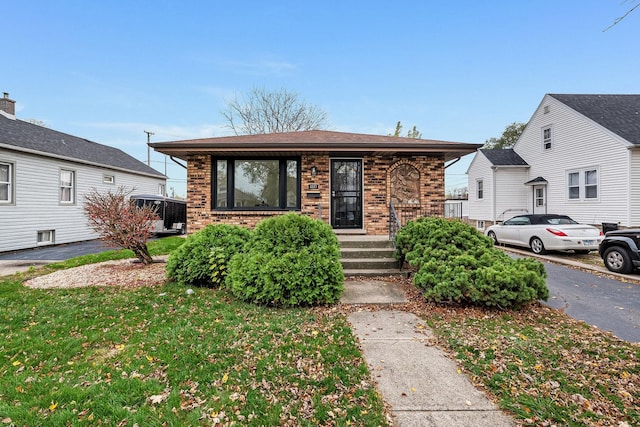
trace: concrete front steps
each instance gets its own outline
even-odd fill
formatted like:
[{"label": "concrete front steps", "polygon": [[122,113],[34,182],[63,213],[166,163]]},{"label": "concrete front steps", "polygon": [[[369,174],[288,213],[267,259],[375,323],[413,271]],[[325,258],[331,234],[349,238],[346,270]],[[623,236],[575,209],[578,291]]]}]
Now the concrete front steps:
[{"label": "concrete front steps", "polygon": [[382,276],[405,275],[399,268],[399,263],[394,257],[394,250],[392,242],[385,236],[349,235],[343,235],[339,234],[337,235],[341,248],[341,262],[343,266],[345,277],[366,276],[364,277]]}]

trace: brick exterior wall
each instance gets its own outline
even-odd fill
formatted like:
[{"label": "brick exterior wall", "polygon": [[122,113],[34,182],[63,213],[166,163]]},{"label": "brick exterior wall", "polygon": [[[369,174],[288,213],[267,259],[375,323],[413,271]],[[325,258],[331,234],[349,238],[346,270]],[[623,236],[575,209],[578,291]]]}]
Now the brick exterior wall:
[{"label": "brick exterior wall", "polygon": [[[365,156],[363,160],[363,199],[364,231],[371,235],[387,235],[388,231],[389,204],[391,200],[389,173],[400,164],[409,163],[420,172],[420,204],[411,206],[397,206],[397,210],[423,209],[435,204],[442,205],[445,197],[444,178],[444,162],[442,157],[421,156],[401,157],[387,157]],[[187,181],[187,230],[192,233],[204,228],[207,224],[223,223],[243,226],[252,228],[260,221],[270,216],[284,214],[288,211],[224,211],[211,209],[212,179],[212,164],[210,155],[193,155],[188,158]],[[330,224],[330,157],[325,154],[320,155],[306,155],[301,157],[301,213],[314,218],[318,218]],[[317,167],[317,175],[313,177],[311,171],[312,166]],[[309,189],[309,184],[315,184],[318,188]],[[311,197],[312,193],[319,194],[319,197]]]}]

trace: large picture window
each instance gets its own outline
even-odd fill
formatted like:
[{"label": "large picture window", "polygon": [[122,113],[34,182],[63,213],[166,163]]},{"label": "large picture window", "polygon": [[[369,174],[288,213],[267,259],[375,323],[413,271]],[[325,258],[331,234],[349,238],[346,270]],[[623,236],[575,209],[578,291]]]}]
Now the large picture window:
[{"label": "large picture window", "polygon": [[262,210],[269,209],[300,209],[300,161],[296,159],[215,159],[213,168],[215,188],[213,189],[214,209]]},{"label": "large picture window", "polygon": [[13,203],[13,163],[8,163],[0,162],[0,204],[9,204]]}]

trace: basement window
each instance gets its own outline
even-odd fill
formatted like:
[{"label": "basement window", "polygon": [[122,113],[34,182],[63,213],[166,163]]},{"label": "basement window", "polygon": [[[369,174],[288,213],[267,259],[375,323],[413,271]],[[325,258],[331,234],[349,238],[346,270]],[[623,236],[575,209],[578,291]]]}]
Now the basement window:
[{"label": "basement window", "polygon": [[38,231],[37,234],[37,245],[46,245],[53,244],[54,242],[55,231],[53,230],[44,230],[42,231]]}]

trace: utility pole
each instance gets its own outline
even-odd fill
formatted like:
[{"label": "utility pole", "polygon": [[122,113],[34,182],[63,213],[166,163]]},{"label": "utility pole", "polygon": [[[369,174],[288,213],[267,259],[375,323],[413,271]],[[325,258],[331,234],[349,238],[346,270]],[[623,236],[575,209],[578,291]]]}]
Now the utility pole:
[{"label": "utility pole", "polygon": [[154,135],[154,133],[149,131],[143,130],[145,131],[143,132],[147,134],[147,142],[148,154],[147,163],[149,167],[151,162],[150,157],[150,145],[149,147],[150,139],[151,135]]}]

